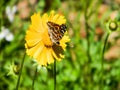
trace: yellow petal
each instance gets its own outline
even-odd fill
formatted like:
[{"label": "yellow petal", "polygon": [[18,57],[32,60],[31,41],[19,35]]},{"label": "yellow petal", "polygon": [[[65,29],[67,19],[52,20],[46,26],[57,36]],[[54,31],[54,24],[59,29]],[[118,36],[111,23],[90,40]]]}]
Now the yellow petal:
[{"label": "yellow petal", "polygon": [[[36,51],[38,53],[40,48],[42,48],[44,46],[42,42],[38,43],[36,46],[29,48],[27,48],[27,51],[26,51],[28,55],[33,56],[31,57],[36,56]],[[42,50],[41,49],[41,51],[42,51]]]},{"label": "yellow petal", "polygon": [[47,49],[46,52],[47,60],[48,64],[55,62],[54,61],[52,54],[51,49]]},{"label": "yellow petal", "polygon": [[60,15],[59,14],[59,18],[57,18],[56,22],[61,25],[61,24],[65,24],[66,23],[66,19],[64,19],[64,16]]},{"label": "yellow petal", "polygon": [[33,28],[31,29],[37,31],[35,32],[40,32],[44,31],[44,29],[42,25],[42,18],[40,17],[40,13],[37,13],[36,15],[36,13],[33,15],[31,17],[32,24],[30,28]]},{"label": "yellow petal", "polygon": [[42,40],[41,33],[39,36],[39,33],[31,32],[32,31],[27,31],[27,33],[25,34],[27,34],[25,38],[26,42],[28,46],[28,47],[32,47],[38,43]]},{"label": "yellow petal", "polygon": [[44,47],[42,51],[38,56],[37,58],[36,58],[38,62],[40,65],[44,65],[47,66],[47,62],[46,53],[46,48]]},{"label": "yellow petal", "polygon": [[59,15],[57,13],[52,19],[52,21],[58,24],[57,22],[56,22],[59,17]]}]

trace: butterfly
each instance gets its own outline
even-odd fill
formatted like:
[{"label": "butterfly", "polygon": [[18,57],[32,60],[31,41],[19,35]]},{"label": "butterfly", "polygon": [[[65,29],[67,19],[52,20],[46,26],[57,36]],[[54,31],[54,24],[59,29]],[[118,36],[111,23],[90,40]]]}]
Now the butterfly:
[{"label": "butterfly", "polygon": [[64,24],[62,24],[60,25],[50,21],[47,22],[48,29],[48,33],[53,44],[59,45],[60,43],[59,42],[62,38],[63,37],[65,32],[66,32],[67,26]]}]

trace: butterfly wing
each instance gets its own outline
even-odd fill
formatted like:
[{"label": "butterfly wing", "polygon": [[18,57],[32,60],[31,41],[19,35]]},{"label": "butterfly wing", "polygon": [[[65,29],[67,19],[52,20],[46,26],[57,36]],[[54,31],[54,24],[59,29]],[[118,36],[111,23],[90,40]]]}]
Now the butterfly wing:
[{"label": "butterfly wing", "polygon": [[52,42],[58,45],[60,40],[61,40],[63,36],[65,31],[66,31],[66,26],[64,24],[60,25],[57,24],[52,22],[47,22],[48,27],[48,31],[50,38]]}]

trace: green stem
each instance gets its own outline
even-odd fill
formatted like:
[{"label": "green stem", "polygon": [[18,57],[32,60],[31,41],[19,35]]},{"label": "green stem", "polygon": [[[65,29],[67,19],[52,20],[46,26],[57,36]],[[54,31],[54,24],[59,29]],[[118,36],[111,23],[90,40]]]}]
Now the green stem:
[{"label": "green stem", "polygon": [[54,66],[54,90],[56,90],[56,61],[55,59]]},{"label": "green stem", "polygon": [[17,83],[16,88],[16,90],[18,90],[19,85],[22,72],[22,70],[25,58],[26,52],[23,57],[21,65],[19,74]]},{"label": "green stem", "polygon": [[37,66],[36,68],[33,80],[32,85],[32,90],[34,90],[35,78],[36,80],[37,72]]},{"label": "green stem", "polygon": [[[87,47],[87,51],[86,52],[88,60],[86,64],[86,69],[87,67],[85,74],[87,77],[87,79],[85,76],[85,81],[88,86],[89,90],[91,88],[90,85],[92,79],[91,75],[92,77],[90,67],[91,58],[90,51],[90,37],[89,28],[90,30],[88,23],[89,17],[88,19],[88,14],[89,4],[90,4],[89,0],[86,0],[85,7],[84,15],[85,19],[85,27],[86,33]],[[86,87],[86,89],[87,89],[87,88]]]},{"label": "green stem", "polygon": [[85,12],[85,26],[86,32],[87,44],[87,50],[88,62],[92,61],[91,60],[90,51],[90,45],[89,34],[89,30],[88,19],[87,10],[88,12],[88,7],[89,3],[88,5],[89,1],[88,0],[86,1]]},{"label": "green stem", "polygon": [[102,50],[101,61],[101,70],[102,74],[101,81],[101,89],[103,90],[104,80],[103,81],[104,77],[103,79],[104,71],[104,55],[107,43],[108,37],[109,37],[109,33],[108,32],[105,38],[104,45]]},{"label": "green stem", "polygon": [[86,35],[87,41],[87,50],[88,62],[92,61],[91,60],[90,51],[90,43],[89,36],[89,32],[88,28],[89,30],[87,22],[85,23],[86,27],[86,31],[87,37]]}]

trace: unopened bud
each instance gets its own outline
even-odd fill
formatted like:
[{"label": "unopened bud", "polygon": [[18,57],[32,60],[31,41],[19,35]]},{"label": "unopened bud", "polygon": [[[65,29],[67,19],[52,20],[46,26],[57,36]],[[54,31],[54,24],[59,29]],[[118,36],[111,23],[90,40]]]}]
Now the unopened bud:
[{"label": "unopened bud", "polygon": [[113,31],[117,30],[118,26],[117,22],[116,21],[112,21],[110,22],[109,23],[109,28],[112,32]]}]

